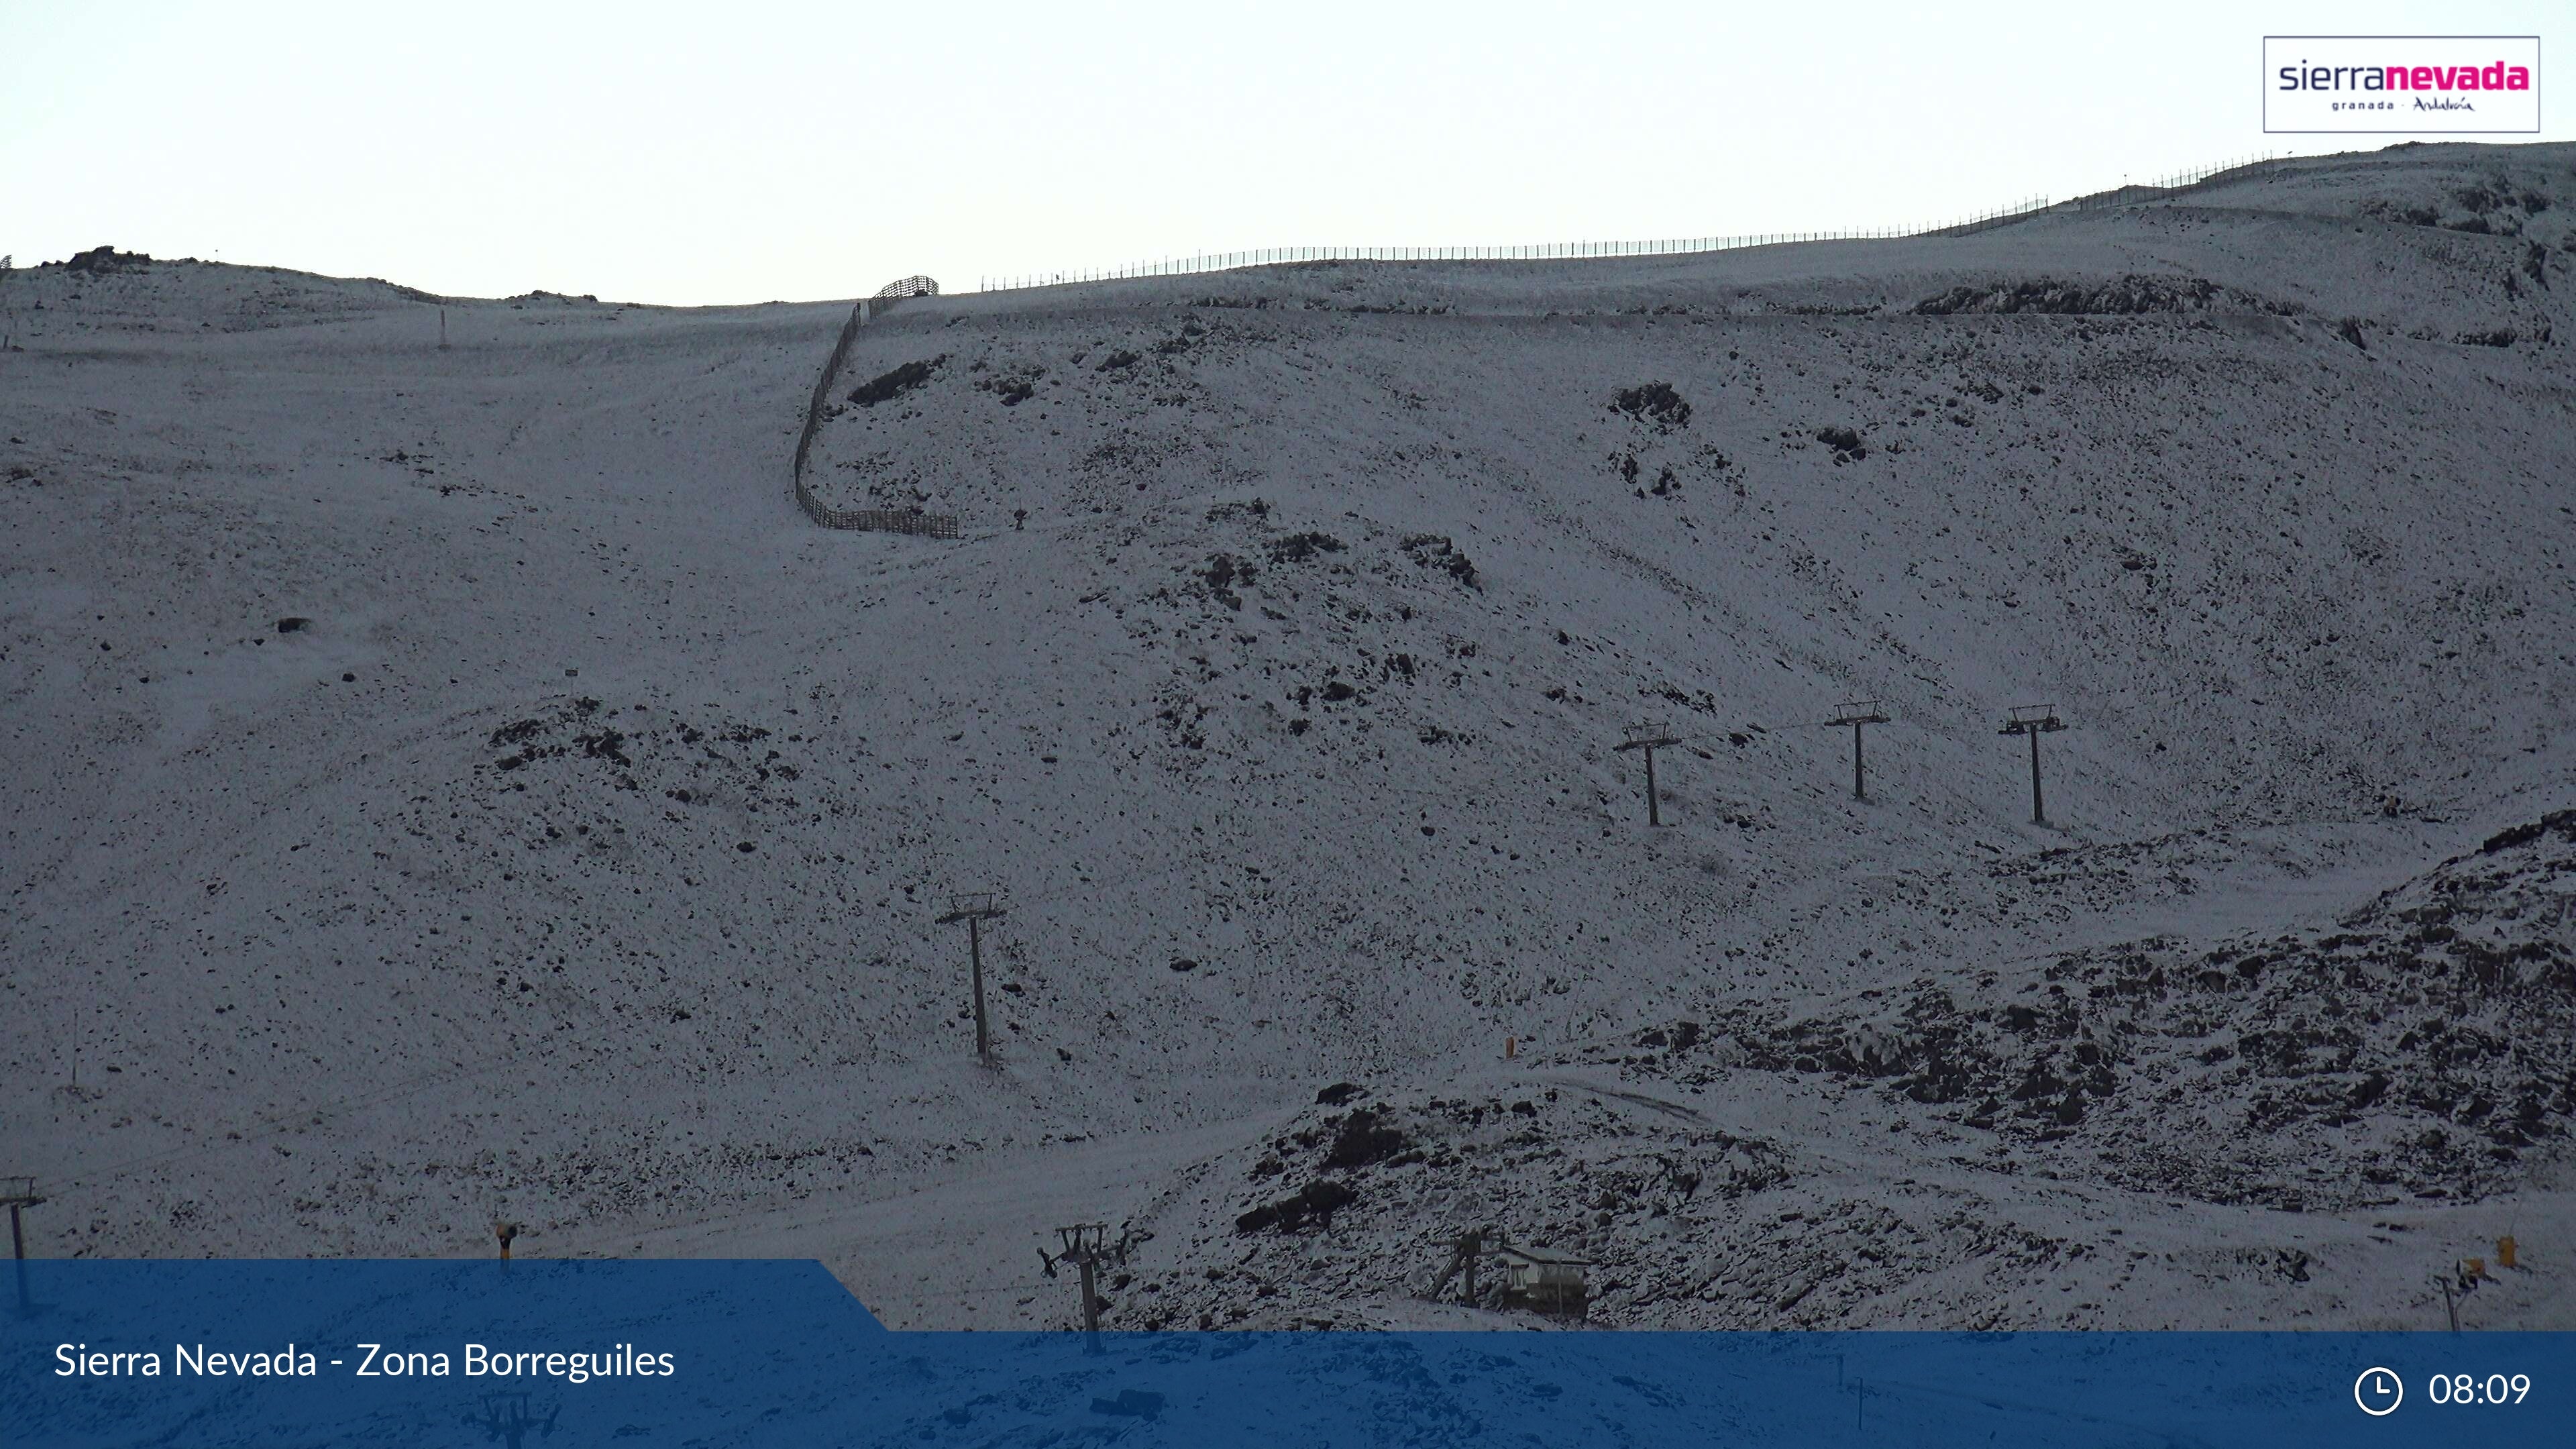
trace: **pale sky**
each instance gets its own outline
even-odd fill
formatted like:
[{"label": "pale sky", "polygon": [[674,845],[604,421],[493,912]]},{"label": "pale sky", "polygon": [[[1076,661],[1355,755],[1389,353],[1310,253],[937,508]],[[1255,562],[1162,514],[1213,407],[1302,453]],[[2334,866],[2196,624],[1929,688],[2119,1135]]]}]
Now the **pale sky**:
[{"label": "pale sky", "polygon": [[[2242,155],[2376,149],[2402,137],[2264,136],[2262,35],[2540,34],[2546,67],[2566,3],[2018,5],[1668,4],[920,5],[183,4],[0,0],[0,249],[25,265],[95,246],[384,278],[452,295],[510,295],[536,288],[629,301],[693,303],[848,297],[920,271],[961,292],[988,274],[1105,266],[1198,250],[1325,244],[1420,245],[1650,238],[1923,224],[2043,195],[2061,198]],[[2543,73],[2543,136],[2575,139]]]}]

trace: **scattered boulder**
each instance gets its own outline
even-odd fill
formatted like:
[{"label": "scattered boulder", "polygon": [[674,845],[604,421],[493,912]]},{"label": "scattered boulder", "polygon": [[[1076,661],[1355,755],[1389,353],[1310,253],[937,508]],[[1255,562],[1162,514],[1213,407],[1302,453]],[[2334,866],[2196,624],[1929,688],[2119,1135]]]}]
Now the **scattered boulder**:
[{"label": "scattered boulder", "polygon": [[1836,464],[1859,461],[1867,456],[1867,449],[1857,431],[1849,427],[1827,426],[1817,430],[1814,435],[1817,441],[1824,443],[1834,450]]},{"label": "scattered boulder", "polygon": [[1339,539],[1325,533],[1308,531],[1270,540],[1268,547],[1272,563],[1277,564],[1308,562],[1322,553],[1342,552],[1344,545]]},{"label": "scattered boulder", "polygon": [[1447,536],[1419,534],[1405,538],[1401,545],[1405,552],[1422,566],[1443,570],[1467,588],[1481,591],[1481,581],[1478,572],[1466,555]]},{"label": "scattered boulder", "polygon": [[1661,432],[1688,426],[1692,410],[1691,406],[1668,382],[1654,381],[1618,391],[1609,404],[1610,410],[1651,426]]}]

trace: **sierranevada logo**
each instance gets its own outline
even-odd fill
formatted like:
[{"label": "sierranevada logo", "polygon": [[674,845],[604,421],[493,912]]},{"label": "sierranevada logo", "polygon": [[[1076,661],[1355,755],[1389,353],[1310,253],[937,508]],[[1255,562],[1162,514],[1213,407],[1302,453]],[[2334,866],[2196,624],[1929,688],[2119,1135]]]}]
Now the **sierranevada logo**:
[{"label": "sierranevada logo", "polygon": [[2434,132],[2538,132],[2538,41],[2536,37],[2266,37],[2267,92],[2263,113],[2266,131]]}]

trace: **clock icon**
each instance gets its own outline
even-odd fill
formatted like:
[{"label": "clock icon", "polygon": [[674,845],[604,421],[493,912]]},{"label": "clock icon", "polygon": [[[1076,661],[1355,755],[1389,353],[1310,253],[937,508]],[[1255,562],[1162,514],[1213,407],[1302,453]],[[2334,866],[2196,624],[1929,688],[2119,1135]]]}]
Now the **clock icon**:
[{"label": "clock icon", "polygon": [[2362,1372],[2354,1384],[2354,1398],[2362,1411],[2375,1417],[2384,1416],[2395,1411],[2403,1400],[2403,1387],[2397,1373],[2384,1367],[2372,1367]]}]

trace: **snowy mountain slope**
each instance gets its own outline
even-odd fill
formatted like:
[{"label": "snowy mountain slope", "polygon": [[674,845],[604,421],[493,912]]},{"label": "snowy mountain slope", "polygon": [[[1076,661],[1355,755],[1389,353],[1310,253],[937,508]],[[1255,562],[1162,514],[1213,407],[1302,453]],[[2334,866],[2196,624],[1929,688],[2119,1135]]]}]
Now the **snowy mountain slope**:
[{"label": "snowy mountain slope", "polygon": [[2325,162],[2294,162],[2273,169],[2228,177],[2176,198],[2183,203],[2239,211],[2267,210],[2392,222],[2477,235],[2516,236],[2556,251],[2576,232],[2576,215],[2563,208],[2564,158],[2553,147],[2505,148],[2470,145],[2400,144],[2372,154],[2337,157]]},{"label": "snowy mountain slope", "polygon": [[[1062,1319],[997,1209],[956,1228],[945,1201],[1063,1205],[1028,1187],[1118,1144],[1092,1215],[1150,1223],[1154,1295],[1122,1296],[1121,1321],[1404,1320],[1398,1285],[1453,1218],[1491,1212],[1525,1242],[1601,1234],[1622,1282],[1613,1322],[2354,1322],[2421,1304],[2417,1242],[2367,1226],[2409,1212],[2463,1253],[2500,1210],[2565,1222],[2563,1056],[2504,1056],[2444,1097],[2446,1143],[2539,1102],[2516,1157],[2422,1166],[2398,1146],[2432,1129],[2431,1087],[2385,1091],[2332,1129],[2276,1110],[2283,1087],[2188,1056],[2272,1030],[2273,985],[2222,1012],[2160,1004],[2105,1095],[2072,1089],[2070,1041],[2011,1029],[2024,989],[2315,932],[2570,794],[2566,260],[2514,238],[2278,204],[2238,206],[2218,187],[2158,207],[2046,217],[1973,237],[1589,263],[1338,265],[907,303],[862,332],[813,455],[824,497],[961,513],[967,543],[817,533],[786,503],[783,462],[837,306],[666,312],[554,298],[449,303],[449,351],[428,302],[385,287],[180,266],[0,279],[26,351],[1,355],[11,529],[6,650],[11,1126],[57,1191],[46,1252],[472,1252],[494,1213],[530,1220],[536,1251],[800,1251],[824,1257],[902,1322]],[[1327,1229],[1238,1234],[1235,1218],[1313,1180],[1276,1142],[1322,1128],[1316,1088],[1349,1079],[1428,1147]],[[970,1063],[962,942],[930,922],[952,888],[1012,893],[991,968],[1002,1069]],[[1900,1055],[1948,1031],[1971,1089],[1923,1102],[1811,1045],[1866,1026]],[[2031,827],[2022,744],[1993,733],[2004,708],[2039,698],[2076,726],[2044,742],[2051,821]],[[1828,1221],[1881,1258],[1797,1297],[1773,1269]],[[1652,714],[1691,740],[1658,759],[1670,829],[1648,832],[1623,726]],[[1848,738],[1814,724],[1851,695],[1886,698],[1866,803],[1849,800]],[[2313,194],[2401,191],[2387,153],[2298,171]],[[2447,1072],[2371,1032],[2341,1076]],[[2563,148],[2495,152],[2557,194],[2576,193]],[[2161,1244],[2114,1298],[2109,1226]],[[1704,1185],[1655,1218],[1660,1153]],[[2035,1071],[2078,1123],[2016,1117]],[[2514,1020],[2565,1035],[2567,999],[2543,991]],[[2512,949],[2564,940],[2529,909]],[[1697,1053],[1637,1044],[1697,1021]]]},{"label": "snowy mountain slope", "polygon": [[[1980,1325],[2208,1322],[2223,1308],[2254,1322],[2353,1311],[2373,1228],[2439,1200],[2483,1198],[2523,1179],[2523,1154],[2576,1104],[2575,811],[2515,830],[2325,928],[2202,950],[2169,938],[2063,955],[2040,969],[1978,973],[1970,984],[1984,1005],[1963,1010],[1936,976],[1800,1021],[1679,1022],[1565,1057],[1569,1069],[1474,1083],[1466,1096],[1324,1104],[1214,1175],[1243,1217],[1198,1224],[1203,1239],[1247,1250],[1229,1271],[1290,1300],[1275,1305],[1183,1280],[1158,1310],[1325,1317],[1357,1285],[1423,1278],[1451,1233],[1494,1221],[1604,1264],[1599,1320],[1671,1326],[1757,1327],[1899,1321]],[[1336,1206],[1333,1260],[1255,1216],[1275,1203],[1315,1201],[1319,1183]],[[2174,1298],[2172,1278],[2190,1272],[2270,1282],[2271,1295],[2221,1281],[2193,1304],[2126,1308],[2112,1293]],[[2055,1292],[2024,1296],[2039,1269]]]}]

